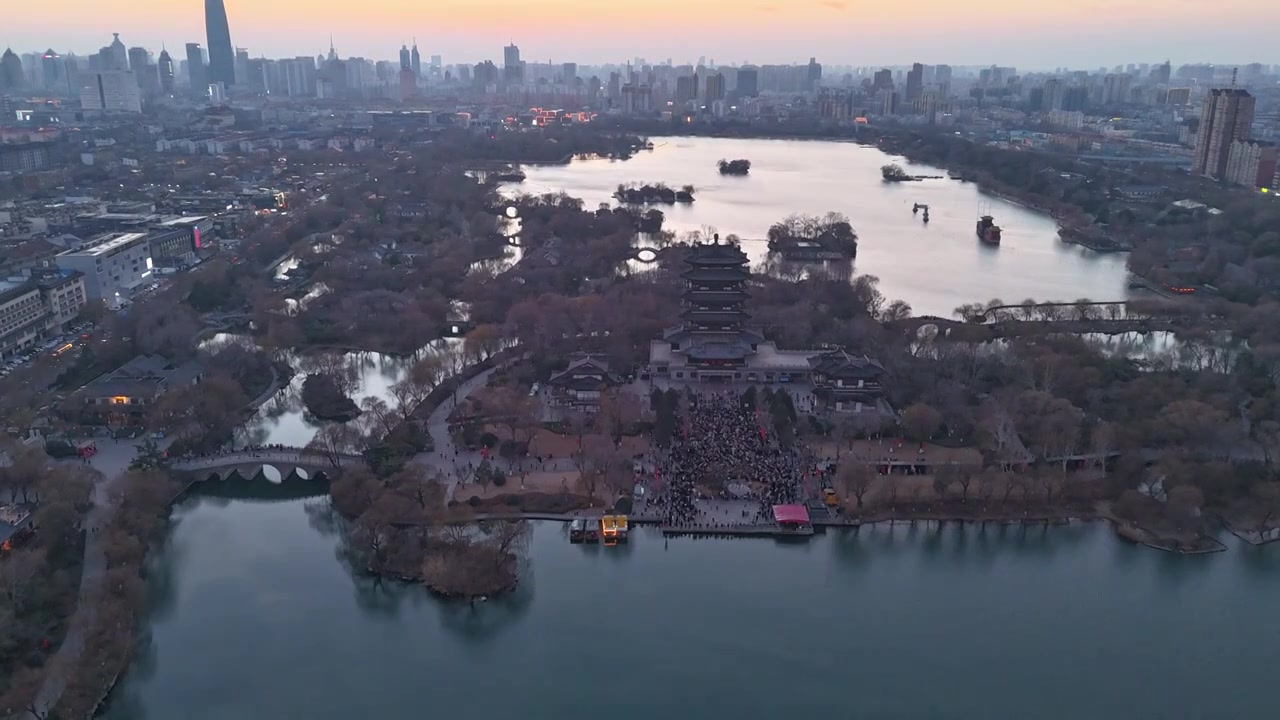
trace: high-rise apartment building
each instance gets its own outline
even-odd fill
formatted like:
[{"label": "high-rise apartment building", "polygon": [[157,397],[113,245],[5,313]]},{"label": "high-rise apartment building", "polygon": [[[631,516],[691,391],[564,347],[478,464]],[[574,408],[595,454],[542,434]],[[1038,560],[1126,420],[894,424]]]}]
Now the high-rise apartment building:
[{"label": "high-rise apartment building", "polygon": [[1249,139],[1251,126],[1254,118],[1255,98],[1243,88],[1218,88],[1210,91],[1203,101],[1199,128],[1197,132],[1192,168],[1192,172],[1219,179],[1225,178],[1232,145],[1236,141]]},{"label": "high-rise apartment building", "polygon": [[208,81],[202,47],[197,43],[187,43],[185,47],[186,52],[189,84],[193,95],[203,97],[207,95]]},{"label": "high-rise apartment building", "polygon": [[1275,144],[1254,140],[1237,140],[1231,143],[1224,179],[1232,183],[1253,188],[1270,187],[1277,170],[1278,150]]},{"label": "high-rise apartment building", "polygon": [[1131,85],[1131,76],[1127,74],[1109,74],[1104,77],[1101,103],[1105,105],[1112,104],[1125,103],[1129,101],[1129,93]]},{"label": "high-rise apartment building", "polygon": [[911,69],[907,74],[905,88],[906,102],[913,102],[921,97],[923,90],[923,78],[924,68],[921,63],[913,63]]},{"label": "high-rise apartment building", "polygon": [[208,83],[223,83],[227,88],[235,84],[235,55],[230,36],[228,21],[223,0],[205,0],[205,17],[209,56]]},{"label": "high-rise apartment building", "polygon": [[81,109],[92,111],[125,112],[140,113],[142,109],[140,88],[133,72],[113,70],[79,73]]},{"label": "high-rise apartment building", "polygon": [[159,91],[159,78],[156,66],[150,63],[150,55],[146,48],[134,47],[128,50],[129,65],[144,96],[153,96]]},{"label": "high-rise apartment building", "polygon": [[708,76],[705,85],[705,101],[708,103],[725,100],[726,94],[726,80],[723,73],[718,72]]},{"label": "high-rise apartment building", "polygon": [[697,82],[696,75],[692,76],[682,76],[677,78],[676,84],[675,101],[679,106],[683,106],[693,101],[697,96]]},{"label": "high-rise apartment building", "polygon": [[1149,78],[1151,83],[1157,85],[1168,85],[1172,75],[1170,62],[1166,62],[1153,68]]},{"label": "high-rise apartment building", "polygon": [[875,72],[873,78],[872,89],[876,91],[894,88],[893,74],[890,69],[885,68]]},{"label": "high-rise apartment building", "polygon": [[737,71],[736,93],[740,97],[757,97],[759,94],[759,77],[757,68],[750,66],[742,66]]}]

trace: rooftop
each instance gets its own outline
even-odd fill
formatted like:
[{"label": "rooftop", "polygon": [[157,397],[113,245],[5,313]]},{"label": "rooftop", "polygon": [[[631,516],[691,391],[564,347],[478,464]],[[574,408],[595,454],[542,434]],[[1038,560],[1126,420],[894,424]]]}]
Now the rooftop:
[{"label": "rooftop", "polygon": [[124,233],[117,235],[112,235],[75,250],[70,250],[60,254],[60,256],[75,255],[85,255],[93,257],[111,253],[117,251],[146,238],[146,233]]}]

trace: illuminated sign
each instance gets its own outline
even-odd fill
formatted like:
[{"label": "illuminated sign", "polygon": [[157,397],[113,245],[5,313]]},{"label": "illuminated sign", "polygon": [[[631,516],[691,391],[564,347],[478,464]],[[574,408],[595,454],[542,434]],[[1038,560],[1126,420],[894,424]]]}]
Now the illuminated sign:
[{"label": "illuminated sign", "polygon": [[201,241],[200,231],[198,227],[194,227],[193,229],[194,247],[199,250],[202,246]]}]

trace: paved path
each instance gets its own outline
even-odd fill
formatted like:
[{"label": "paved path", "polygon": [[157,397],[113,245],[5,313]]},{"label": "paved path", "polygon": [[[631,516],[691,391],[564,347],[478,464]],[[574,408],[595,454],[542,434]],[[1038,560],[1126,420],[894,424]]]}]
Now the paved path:
[{"label": "paved path", "polygon": [[[76,667],[84,646],[84,639],[93,620],[100,588],[99,582],[107,570],[107,562],[105,553],[106,529],[115,513],[117,496],[116,489],[136,454],[135,447],[142,443],[141,439],[134,441],[115,441],[109,438],[98,439],[98,451],[91,459],[90,466],[102,474],[94,483],[92,490],[93,507],[84,520],[86,535],[83,566],[79,597],[64,640],[48,664],[49,672],[37,696],[35,707],[45,714],[56,705],[64,691],[69,673]],[[157,444],[162,448],[166,447],[172,440],[167,438]]]},{"label": "paved path", "polygon": [[475,467],[481,463],[481,453],[458,448],[454,443],[449,430],[449,414],[474,391],[484,386],[497,368],[491,368],[462,383],[455,392],[453,398],[442,403],[430,413],[427,423],[428,431],[433,443],[433,451],[421,453],[414,458],[415,462],[441,474],[447,481],[445,496],[446,503],[452,499],[455,488],[466,473],[468,466]]}]

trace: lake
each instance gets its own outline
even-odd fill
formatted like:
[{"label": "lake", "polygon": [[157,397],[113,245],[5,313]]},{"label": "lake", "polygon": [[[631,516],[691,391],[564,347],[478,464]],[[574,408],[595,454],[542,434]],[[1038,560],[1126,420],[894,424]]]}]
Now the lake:
[{"label": "lake", "polygon": [[[947,179],[900,183],[883,183],[880,166],[895,161],[916,175],[946,175],[940,168],[917,165],[869,146],[838,142],[677,137],[654,139],[654,151],[642,151],[628,161],[576,160],[567,165],[525,166],[526,182],[504,186],[504,192],[546,193],[563,191],[584,201],[587,209],[614,202],[611,195],[619,184],[663,182],[672,187],[695,185],[696,201],[689,205],[658,206],[666,215],[665,227],[680,234],[710,226],[723,235],[734,234],[744,238],[743,248],[757,265],[765,258],[767,228],[793,213],[822,214],[831,211],[846,214],[860,239],[854,272],[881,277],[881,291],[890,299],[904,299],[917,313],[950,317],[957,306],[999,298],[1007,302],[1091,299],[1098,301],[1124,300],[1129,296],[1125,254],[1100,254],[1059,241],[1056,222],[1050,216],[979,192],[977,185]],[[979,244],[974,229],[981,208],[1004,229],[1002,245],[996,249]],[[721,176],[717,160],[747,158],[753,163],[748,177]],[[911,211],[914,203],[930,205],[931,222],[926,225]]]},{"label": "lake", "polygon": [[[291,382],[263,404],[249,421],[237,431],[235,446],[277,444],[293,447],[305,447],[325,423],[317,420],[307,413],[301,399],[301,386],[308,372],[333,371],[344,380],[346,393],[358,404],[366,397],[378,397],[394,407],[395,403],[390,387],[403,379],[414,362],[426,354],[438,354],[446,359],[445,367],[456,368],[462,340],[456,338],[440,338],[429,343],[411,358],[371,352],[337,352],[331,351],[285,352],[281,356],[296,372]],[[243,344],[249,347],[258,347],[252,336],[235,333],[218,333],[202,342],[199,349],[215,353],[226,344]]]},{"label": "lake", "polygon": [[560,524],[538,524],[533,535],[531,574],[515,597],[469,606],[437,600],[420,588],[355,578],[334,552],[339,539],[305,510],[321,500],[258,501],[241,499],[190,498],[175,509],[176,527],[152,560],[150,640],[113,698],[107,719],[245,720],[455,717],[556,719],[596,714],[625,719],[826,717],[1023,719],[1260,717],[1271,711],[1280,627],[1274,620],[1274,600],[1280,592],[1280,553],[1227,540],[1231,551],[1206,557],[1180,557],[1127,545],[1102,524],[1023,528],[898,525],[820,535],[805,545],[756,540],[665,540],[654,530],[639,530],[628,547],[570,546]]}]

